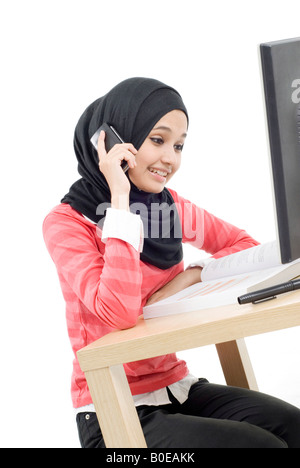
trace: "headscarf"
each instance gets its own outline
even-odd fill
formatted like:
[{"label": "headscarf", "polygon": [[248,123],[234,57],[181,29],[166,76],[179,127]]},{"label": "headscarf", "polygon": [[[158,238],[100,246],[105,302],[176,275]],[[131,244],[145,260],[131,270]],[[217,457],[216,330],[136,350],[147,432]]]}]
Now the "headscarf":
[{"label": "headscarf", "polygon": [[[61,202],[66,203],[96,223],[103,222],[106,213],[97,214],[97,207],[103,203],[109,204],[111,200],[110,190],[104,175],[100,172],[98,154],[90,140],[100,126],[104,123],[108,123],[114,127],[126,143],[131,143],[138,150],[155,125],[164,115],[173,110],[181,110],[188,116],[187,111],[181,97],[177,91],[157,80],[146,78],[130,78],[120,83],[105,95],[89,105],[79,120],[75,130],[74,141],[74,148],[78,163],[78,171],[81,176],[72,186]],[[166,187],[159,193],[150,193],[140,190],[130,181],[131,185],[130,198],[130,207],[141,203],[146,208],[140,214],[147,236],[144,240],[143,250],[140,256],[141,260],[162,269],[166,269],[179,263],[183,258],[182,247],[182,236],[180,220],[172,195]],[[157,210],[159,210],[159,229],[155,228],[155,235],[151,237],[151,224],[153,232],[153,219],[157,219]],[[162,220],[168,220],[168,229]]]}]

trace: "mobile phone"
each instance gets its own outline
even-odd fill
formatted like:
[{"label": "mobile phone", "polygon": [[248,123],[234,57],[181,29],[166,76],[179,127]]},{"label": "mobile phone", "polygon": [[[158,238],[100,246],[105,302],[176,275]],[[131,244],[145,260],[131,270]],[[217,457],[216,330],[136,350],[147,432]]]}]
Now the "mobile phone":
[{"label": "mobile phone", "polygon": [[[124,143],[123,139],[121,137],[113,126],[107,123],[104,123],[95,133],[90,140],[96,150],[97,150],[98,139],[101,131],[104,130],[105,132],[105,147],[107,152],[109,152],[112,147],[116,144]],[[127,161],[123,161],[121,165],[122,168],[125,173],[129,168]]]}]

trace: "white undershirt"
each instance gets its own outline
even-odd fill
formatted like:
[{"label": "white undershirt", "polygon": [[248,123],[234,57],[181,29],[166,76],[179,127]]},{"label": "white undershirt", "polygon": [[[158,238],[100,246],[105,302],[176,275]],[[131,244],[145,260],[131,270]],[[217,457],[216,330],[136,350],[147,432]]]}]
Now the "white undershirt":
[{"label": "white undershirt", "polygon": [[[151,406],[158,406],[162,405],[171,404],[166,387],[163,388],[155,391],[137,395],[133,395],[133,400],[136,407],[144,405]],[[198,382],[198,378],[190,374],[188,376],[175,383],[168,386],[169,389],[178,402],[182,404],[187,400],[190,389],[192,385]],[[93,404],[91,404],[79,408],[75,408],[75,413],[77,414],[83,412],[95,412],[95,408]]]}]

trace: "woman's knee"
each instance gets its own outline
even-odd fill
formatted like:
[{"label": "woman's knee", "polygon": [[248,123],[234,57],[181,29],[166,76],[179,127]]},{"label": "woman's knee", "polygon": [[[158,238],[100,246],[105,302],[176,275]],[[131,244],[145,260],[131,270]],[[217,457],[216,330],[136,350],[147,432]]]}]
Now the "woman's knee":
[{"label": "woman's knee", "polygon": [[286,441],[289,448],[300,448],[300,409],[297,408],[291,405],[287,405],[285,413],[281,415],[281,437]]},{"label": "woman's knee", "polygon": [[269,431],[245,422],[241,422],[187,415],[177,414],[169,414],[166,412],[157,410],[150,413],[146,412],[146,417],[142,418],[143,429],[146,437],[147,444],[149,448],[287,448],[287,444],[281,438],[277,437]]}]

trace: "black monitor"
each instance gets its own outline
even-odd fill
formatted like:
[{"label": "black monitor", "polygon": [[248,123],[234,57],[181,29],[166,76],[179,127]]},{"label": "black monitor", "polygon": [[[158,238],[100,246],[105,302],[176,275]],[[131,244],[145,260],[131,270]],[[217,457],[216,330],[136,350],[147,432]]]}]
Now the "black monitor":
[{"label": "black monitor", "polygon": [[282,263],[288,263],[300,257],[300,38],[296,38],[260,44],[260,50],[269,138],[274,192],[277,220],[277,227]]}]

